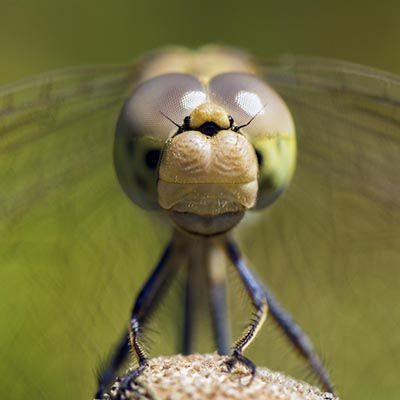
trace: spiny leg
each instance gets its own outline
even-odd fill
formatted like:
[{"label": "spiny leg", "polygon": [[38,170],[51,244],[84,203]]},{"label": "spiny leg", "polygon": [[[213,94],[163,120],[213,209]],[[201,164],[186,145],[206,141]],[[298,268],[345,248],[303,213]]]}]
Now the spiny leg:
[{"label": "spiny leg", "polygon": [[305,359],[307,360],[313,371],[326,391],[336,394],[334,388],[328,373],[324,366],[307,334],[302,330],[300,326],[295,323],[290,314],[283,309],[268,287],[264,285],[264,292],[269,306],[269,310],[272,316],[287,337]]},{"label": "spiny leg", "polygon": [[178,252],[175,248],[174,243],[170,243],[166,248],[161,258],[156,267],[140,292],[136,300],[132,311],[129,334],[129,340],[131,349],[137,358],[139,367],[127,374],[121,382],[119,391],[122,393],[130,388],[133,381],[144,369],[148,363],[146,354],[141,343],[140,336],[143,327],[159,302],[167,287],[170,280],[174,276]]},{"label": "spiny leg", "polygon": [[175,243],[171,243],[166,248],[157,266],[148,280],[140,292],[137,298],[131,314],[130,329],[129,335],[132,352],[136,355],[138,363],[138,367],[126,375],[122,381],[120,387],[122,391],[129,389],[132,383],[143,371],[148,364],[148,358],[140,339],[143,327],[158,304],[165,291],[167,284],[175,273],[174,268],[177,266],[174,261],[177,261],[174,247]]},{"label": "spiny leg", "polygon": [[126,359],[129,353],[129,348],[128,331],[126,331],[120,340],[112,356],[108,362],[106,367],[101,373],[98,378],[98,386],[97,391],[95,395],[95,399],[102,399],[105,391],[109,384],[114,380],[118,370]]},{"label": "spiny leg", "polygon": [[221,246],[215,243],[216,241],[209,239],[209,248],[207,260],[208,268],[208,280],[210,304],[213,331],[218,353],[221,355],[226,355],[230,354],[231,335],[228,316],[227,299],[226,270],[226,254]]},{"label": "spiny leg", "polygon": [[244,364],[251,372],[253,378],[256,370],[255,364],[242,354],[245,349],[255,337],[266,318],[268,310],[268,306],[263,287],[258,282],[247,267],[236,246],[231,240],[226,240],[226,250],[230,259],[237,271],[252,301],[255,311],[253,318],[241,337],[234,344],[232,356],[227,363],[228,369],[231,370],[237,362]]},{"label": "spiny leg", "polygon": [[[269,312],[291,342],[298,350],[302,356],[306,359],[325,390],[335,394],[335,390],[334,389],[328,373],[324,367],[310,340],[303,330],[293,320],[289,313],[286,312],[280,305],[267,286],[262,286],[269,309]],[[228,244],[229,249],[227,250],[232,252],[232,257],[241,259],[241,263],[245,265],[245,263],[241,256],[239,251],[234,243],[231,240]]]}]

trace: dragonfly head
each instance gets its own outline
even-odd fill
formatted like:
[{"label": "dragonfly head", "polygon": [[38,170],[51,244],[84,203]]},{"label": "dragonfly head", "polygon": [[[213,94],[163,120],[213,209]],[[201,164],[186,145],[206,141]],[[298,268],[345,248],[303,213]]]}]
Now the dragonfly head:
[{"label": "dragonfly head", "polygon": [[200,235],[214,235],[223,233],[231,229],[240,221],[247,210],[264,207],[274,201],[288,184],[294,168],[295,152],[294,127],[290,114],[280,97],[264,83],[251,74],[239,73],[227,73],[218,75],[205,83],[190,74],[164,74],[148,80],[139,85],[125,104],[119,118],[115,142],[115,166],[120,183],[131,199],[144,208],[161,209],[166,211],[175,225],[188,232]]}]

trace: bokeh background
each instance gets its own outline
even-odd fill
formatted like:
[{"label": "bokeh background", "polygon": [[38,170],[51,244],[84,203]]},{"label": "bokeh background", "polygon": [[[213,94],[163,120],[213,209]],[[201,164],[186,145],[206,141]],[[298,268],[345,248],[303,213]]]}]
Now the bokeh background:
[{"label": "bokeh background", "polygon": [[[168,238],[169,229],[130,204],[122,193],[108,197],[109,191],[119,191],[110,167],[90,181],[90,185],[75,180],[72,193],[58,181],[59,188],[19,219],[13,229],[7,215],[3,215],[0,248],[0,397],[11,399],[89,399],[95,387],[95,372],[126,325],[132,301]],[[251,1],[155,1],[143,2],[123,0],[107,1],[12,1],[0,0],[0,85],[45,71],[75,65],[124,63],[151,49],[170,44],[193,46],[216,42],[243,48],[260,57],[272,58],[282,53],[314,55],[343,59],[373,66],[400,74],[400,4],[395,1]],[[399,289],[400,279],[399,235],[381,236],[381,251],[365,251],[368,246],[359,239],[356,246],[333,248],[338,241],[324,240],[323,215],[302,222],[303,232],[294,239],[284,200],[276,209],[274,227],[282,223],[278,234],[268,229],[268,219],[237,233],[243,248],[259,273],[313,339],[327,363],[342,399],[397,399],[399,391],[400,347]],[[299,361],[286,341],[270,326],[261,333],[248,353],[256,363],[312,380],[306,367]],[[41,152],[41,168],[56,169],[58,161],[50,140],[43,145],[36,143],[23,151],[21,158],[33,151]],[[111,133],[115,116],[93,117],[75,128],[75,133],[109,129]],[[155,352],[168,352],[155,335]],[[15,174],[16,185],[32,178]],[[97,189],[102,196],[97,204],[93,200]],[[396,165],[385,173],[400,173]],[[164,319],[171,311],[163,307]]]}]

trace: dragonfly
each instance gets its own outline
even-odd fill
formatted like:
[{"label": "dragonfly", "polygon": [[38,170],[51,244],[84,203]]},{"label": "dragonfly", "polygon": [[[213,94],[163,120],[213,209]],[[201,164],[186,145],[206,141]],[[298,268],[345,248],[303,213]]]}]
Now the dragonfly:
[{"label": "dragonfly", "polygon": [[[398,164],[400,152],[400,77],[346,62],[309,57],[284,57],[274,62],[261,61],[239,50],[217,46],[205,46],[197,50],[173,47],[155,51],[128,65],[104,67],[81,67],[54,72],[3,87],[0,92],[1,220],[5,263],[13,264],[19,246],[29,253],[37,224],[44,224],[44,229],[56,229],[57,240],[49,243],[46,252],[56,248],[55,260],[62,254],[63,227],[46,227],[46,212],[69,213],[65,195],[72,187],[77,195],[85,193],[84,209],[88,214],[106,204],[116,207],[123,201],[117,182],[130,200],[139,207],[162,216],[171,226],[171,238],[133,304],[128,326],[99,377],[95,397],[101,399],[131,351],[138,364],[120,383],[121,393],[129,391],[132,383],[147,368],[148,356],[143,343],[149,319],[160,305],[173,277],[182,269],[186,272],[183,298],[183,327],[180,353],[189,354],[194,350],[195,320],[200,282],[205,283],[215,345],[219,354],[228,356],[226,366],[229,372],[242,363],[253,376],[257,367],[244,353],[269,315],[308,364],[325,391],[336,393],[332,381],[310,339],[279,302],[269,288],[250,269],[232,234],[235,227],[246,223],[249,214],[274,213],[275,204],[290,199],[292,208],[300,212],[305,198],[313,208],[329,215],[322,230],[335,230],[336,238],[373,237],[378,230],[381,238],[394,240],[398,228],[400,204],[399,173],[386,174]],[[227,286],[227,268],[234,269],[254,309],[243,332],[232,344],[229,332]],[[101,114],[113,112],[116,135],[94,124],[92,119]],[[335,214],[337,204],[345,204],[349,216],[344,224],[338,224]],[[361,217],[372,216],[372,225],[361,223]],[[86,132],[72,129],[78,124],[86,124]],[[112,207],[101,212],[112,214]],[[29,225],[29,233],[20,230]],[[110,172],[113,163],[116,176]]]}]

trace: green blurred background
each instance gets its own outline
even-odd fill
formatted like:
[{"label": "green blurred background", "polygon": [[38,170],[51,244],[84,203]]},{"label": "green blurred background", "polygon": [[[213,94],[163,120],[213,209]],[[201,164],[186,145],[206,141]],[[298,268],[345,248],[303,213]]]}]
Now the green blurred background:
[{"label": "green blurred background", "polygon": [[[141,211],[131,206],[122,193],[104,202],[108,207],[92,207],[84,202],[98,188],[104,188],[101,174],[86,187],[83,181],[70,196],[61,190],[56,204],[50,200],[34,210],[13,230],[1,238],[0,295],[0,397],[10,399],[89,399],[95,387],[95,372],[126,324],[131,303],[167,239],[169,231]],[[314,55],[344,59],[400,73],[400,6],[398,2],[352,1],[203,1],[195,2],[174,0],[157,2],[115,1],[0,1],[0,84],[49,70],[74,65],[124,63],[148,50],[169,44],[195,46],[215,42],[241,47],[258,56],[271,58],[282,53]],[[332,260],[332,248],[328,241],[318,241],[325,230],[304,222],[301,237],[285,242],[292,232],[282,201],[271,227],[282,221],[278,236],[262,224],[239,235],[246,253],[285,305],[311,336],[325,359],[342,398],[398,400],[400,359],[400,326],[398,294],[400,275],[397,237],[386,238],[382,252],[364,252],[365,246],[357,242],[357,251],[346,250],[340,260]],[[282,370],[306,379],[310,373],[292,354],[290,346],[271,328],[266,328],[248,353],[258,364]],[[79,129],[104,129],[104,123],[95,118]],[[111,165],[104,173],[110,183],[109,190],[120,191],[113,179]],[[265,243],[262,237],[268,237],[271,248],[280,248],[265,255]],[[303,250],[311,240],[315,241],[313,255]]]}]

